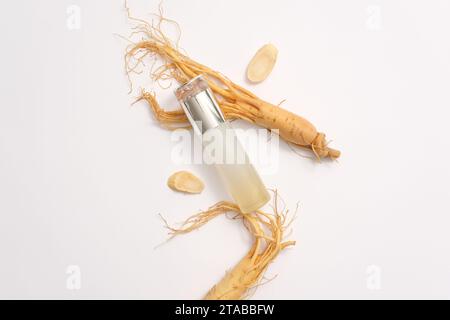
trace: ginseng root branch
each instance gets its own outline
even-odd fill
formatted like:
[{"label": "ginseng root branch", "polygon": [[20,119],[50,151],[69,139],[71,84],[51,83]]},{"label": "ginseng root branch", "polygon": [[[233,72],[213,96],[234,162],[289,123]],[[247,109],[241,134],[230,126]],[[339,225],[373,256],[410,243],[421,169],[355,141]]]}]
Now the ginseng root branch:
[{"label": "ginseng root branch", "polygon": [[232,212],[236,214],[235,219],[242,219],[247,230],[251,233],[254,238],[252,247],[236,266],[229,270],[221,280],[209,290],[203,299],[226,300],[242,299],[247,297],[250,289],[254,288],[258,285],[270,263],[275,259],[282,250],[289,246],[295,245],[295,241],[283,241],[284,231],[289,224],[286,220],[288,211],[279,213],[276,203],[276,199],[277,195],[275,194],[274,214],[264,212],[259,210],[252,213],[246,214],[241,212],[236,204],[225,201],[220,202],[214,205],[207,210],[196,214],[187,219],[179,228],[169,226],[166,222],[166,227],[170,230],[169,234],[173,237],[179,235],[188,233],[199,228],[214,218],[220,215]]}]

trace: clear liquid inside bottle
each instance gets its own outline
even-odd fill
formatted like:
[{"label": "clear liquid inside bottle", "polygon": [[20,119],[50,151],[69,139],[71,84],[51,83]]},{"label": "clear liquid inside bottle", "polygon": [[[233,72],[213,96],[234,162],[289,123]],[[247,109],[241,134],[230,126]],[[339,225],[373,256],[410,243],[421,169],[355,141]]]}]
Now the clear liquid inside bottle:
[{"label": "clear liquid inside bottle", "polygon": [[206,162],[215,166],[227,190],[244,213],[252,212],[260,208],[269,201],[270,196],[261,179],[258,173],[250,162],[247,154],[243,148],[235,132],[228,123],[221,123],[218,127],[210,129],[203,134],[204,158]]}]

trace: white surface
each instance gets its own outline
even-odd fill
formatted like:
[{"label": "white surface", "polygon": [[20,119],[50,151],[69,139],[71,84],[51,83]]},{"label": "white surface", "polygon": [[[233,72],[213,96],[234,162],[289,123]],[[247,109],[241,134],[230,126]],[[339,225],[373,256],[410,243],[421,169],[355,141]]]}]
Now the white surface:
[{"label": "white surface", "polygon": [[[282,143],[278,173],[264,176],[267,186],[278,188],[290,209],[301,203],[291,238],[299,241],[295,247],[282,253],[267,271],[267,277],[279,276],[256,291],[254,299],[359,298],[450,298],[450,197],[449,178],[450,145],[449,132],[450,82],[449,1],[243,1],[165,1],[165,15],[178,21],[183,31],[181,45],[194,58],[221,71],[269,101],[278,102],[287,99],[283,106],[311,120],[344,153],[338,163],[318,163],[299,157]],[[126,43],[112,33],[128,34],[130,29],[121,1],[12,1],[1,13],[0,32],[2,42],[0,124],[0,298],[200,298],[246,251],[252,242],[240,225],[220,217],[200,230],[153,249],[167,237],[157,213],[162,213],[171,221],[177,221],[226,197],[211,168],[180,166],[170,163],[170,133],[159,127],[144,104],[129,108],[133,96],[127,96],[128,85],[123,72],[122,57]],[[279,59],[270,77],[261,85],[251,86],[244,82],[245,66],[257,49],[269,41],[279,48]],[[209,186],[201,196],[183,196],[164,187],[167,176],[178,168],[189,169],[201,176]],[[66,27],[67,7],[74,4],[81,8],[81,29],[71,31]],[[133,13],[144,18],[157,9],[157,1],[130,1]],[[81,268],[81,289],[68,291],[66,268],[72,264]],[[374,264],[381,272],[381,288],[373,291],[367,286]],[[175,104],[170,89],[159,96],[163,104]]]}]

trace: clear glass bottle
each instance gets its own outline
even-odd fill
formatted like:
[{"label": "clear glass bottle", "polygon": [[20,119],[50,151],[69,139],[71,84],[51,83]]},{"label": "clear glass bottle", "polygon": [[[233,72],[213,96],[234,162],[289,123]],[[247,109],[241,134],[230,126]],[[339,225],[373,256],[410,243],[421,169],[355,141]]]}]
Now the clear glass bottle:
[{"label": "clear glass bottle", "polygon": [[194,129],[197,133],[202,135],[204,161],[209,164],[214,164],[226,188],[237,204],[244,213],[252,212],[260,208],[269,201],[270,196],[254,166],[251,164],[247,155],[230,124],[226,122],[215,98],[207,82],[201,75],[194,78],[176,90],[176,95]]}]

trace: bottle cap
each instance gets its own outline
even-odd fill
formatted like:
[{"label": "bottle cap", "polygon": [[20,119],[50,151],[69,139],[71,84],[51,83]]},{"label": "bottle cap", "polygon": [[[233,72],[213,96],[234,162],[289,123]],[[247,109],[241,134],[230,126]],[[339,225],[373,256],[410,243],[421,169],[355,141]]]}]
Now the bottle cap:
[{"label": "bottle cap", "polygon": [[176,96],[194,129],[197,133],[202,134],[208,130],[216,127],[225,122],[225,119],[212,91],[207,82],[202,75],[199,75],[178,88],[175,92]]}]

